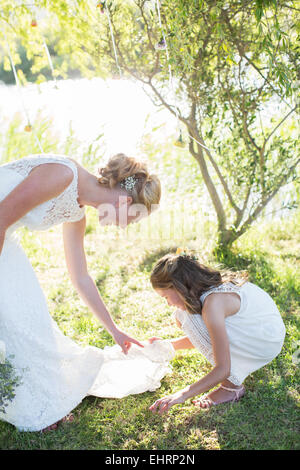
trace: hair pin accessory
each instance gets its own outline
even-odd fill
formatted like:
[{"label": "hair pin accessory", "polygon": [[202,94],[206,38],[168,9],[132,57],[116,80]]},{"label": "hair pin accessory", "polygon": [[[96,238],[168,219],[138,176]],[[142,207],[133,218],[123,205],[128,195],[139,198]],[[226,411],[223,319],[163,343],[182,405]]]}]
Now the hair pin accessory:
[{"label": "hair pin accessory", "polygon": [[97,7],[101,10],[99,11],[103,14],[105,11],[105,1],[99,1],[97,4]]},{"label": "hair pin accessory", "polygon": [[138,181],[138,178],[135,177],[135,175],[131,176],[129,176],[124,179],[119,185],[127,191],[132,191]]},{"label": "hair pin accessory", "polygon": [[162,37],[158,43],[157,43],[155,47],[156,47],[157,50],[165,50],[167,46],[166,45],[165,39]]},{"label": "hair pin accessory", "polygon": [[195,261],[198,261],[198,257],[195,255],[189,254],[186,249],[182,248],[183,247],[178,247],[176,251],[176,255],[179,255],[184,257],[187,258],[191,259]]}]

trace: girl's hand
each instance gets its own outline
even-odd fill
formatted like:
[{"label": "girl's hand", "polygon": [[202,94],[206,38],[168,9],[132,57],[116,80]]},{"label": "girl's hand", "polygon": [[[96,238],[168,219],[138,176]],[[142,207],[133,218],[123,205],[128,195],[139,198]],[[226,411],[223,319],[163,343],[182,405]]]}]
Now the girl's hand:
[{"label": "girl's hand", "polygon": [[162,398],[158,400],[152,405],[148,409],[154,413],[157,412],[161,415],[164,413],[168,413],[169,409],[173,406],[177,404],[180,404],[185,402],[183,391],[180,391],[172,395]]},{"label": "girl's hand", "polygon": [[151,345],[154,341],[159,340],[163,340],[160,338],[156,337],[152,337],[148,339],[148,341]]},{"label": "girl's hand", "polygon": [[125,355],[126,354],[127,354],[130,348],[132,343],[136,344],[141,347],[144,347],[144,345],[138,341],[119,330],[117,330],[113,335],[113,337],[116,342],[122,349]]}]

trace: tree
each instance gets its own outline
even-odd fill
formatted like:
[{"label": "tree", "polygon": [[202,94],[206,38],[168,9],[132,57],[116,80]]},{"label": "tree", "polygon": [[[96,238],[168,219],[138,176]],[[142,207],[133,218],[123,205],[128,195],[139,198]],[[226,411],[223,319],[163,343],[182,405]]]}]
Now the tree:
[{"label": "tree", "polygon": [[[68,64],[77,64],[85,76],[107,76],[122,73],[142,82],[155,104],[164,106],[178,119],[178,123],[186,130],[190,153],[197,162],[216,213],[220,245],[230,245],[243,234],[282,187],[297,177],[297,141],[292,134],[298,132],[291,119],[297,108],[296,98],[299,69],[296,40],[299,30],[297,2],[278,0],[235,0],[231,2],[223,0],[165,0],[161,2],[145,0],[107,1],[102,16],[94,3],[56,0],[50,2],[36,0],[36,6],[48,12],[45,34],[56,38],[53,46],[58,55],[68,55]],[[18,31],[25,46],[33,51],[32,38],[23,25],[30,12],[27,6],[19,6],[14,10],[17,18],[12,26]],[[286,133],[287,122],[292,122],[294,132]],[[11,8],[5,17],[6,23],[11,23]],[[159,42],[163,45],[166,38],[167,50],[157,48]],[[65,60],[60,68],[62,74],[68,69]]]}]

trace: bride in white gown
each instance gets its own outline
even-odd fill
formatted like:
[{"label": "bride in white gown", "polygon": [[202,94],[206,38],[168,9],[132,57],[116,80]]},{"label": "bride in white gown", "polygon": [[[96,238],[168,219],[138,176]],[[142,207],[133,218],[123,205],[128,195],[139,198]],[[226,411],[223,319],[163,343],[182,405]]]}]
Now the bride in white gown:
[{"label": "bride in white gown", "polygon": [[[159,387],[161,378],[169,371],[168,363],[173,354],[173,347],[167,342],[141,343],[118,329],[107,310],[87,269],[83,242],[86,222],[84,205],[91,206],[99,210],[99,220],[102,225],[113,223],[124,227],[129,223],[139,220],[142,214],[131,214],[130,209],[136,204],[145,206],[147,216],[159,202],[161,192],[159,179],[154,175],[150,175],[145,165],[120,153],[111,159],[106,166],[100,170],[100,176],[96,177],[70,158],[50,154],[29,156],[0,166],[0,340],[5,346],[7,356],[13,357],[11,361],[22,382],[16,389],[14,398],[0,415],[0,419],[7,421],[23,431],[40,431],[62,419],[88,395],[104,397],[123,397],[129,394],[139,393]],[[118,345],[102,350],[91,346],[81,347],[61,332],[49,313],[46,300],[35,273],[14,232],[20,225],[32,230],[44,230],[63,222],[64,246],[67,266],[72,282],[82,299],[113,337]],[[108,206],[114,211],[106,210]]]}]

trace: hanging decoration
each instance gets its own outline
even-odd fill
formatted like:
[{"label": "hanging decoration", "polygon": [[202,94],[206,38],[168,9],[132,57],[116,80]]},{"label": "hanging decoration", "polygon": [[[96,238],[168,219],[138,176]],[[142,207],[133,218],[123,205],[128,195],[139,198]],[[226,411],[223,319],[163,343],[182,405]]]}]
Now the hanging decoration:
[{"label": "hanging decoration", "polygon": [[[177,125],[179,136],[174,143],[174,145],[181,148],[185,148],[185,143],[183,139],[183,134],[179,117],[178,110],[176,103],[176,96],[174,86],[174,81],[171,67],[168,47],[164,30],[161,19],[160,6],[159,0],[155,0],[155,3],[158,15],[158,19],[161,32],[161,37],[155,47],[158,50],[165,50],[168,67],[169,77],[169,85],[173,95],[173,99],[175,104],[174,109],[174,113],[176,117]],[[4,32],[8,53],[15,80],[18,91],[19,92],[23,108],[27,121],[24,131],[28,132],[35,131],[30,121],[29,115],[25,106],[22,94],[21,86],[18,78],[12,56],[6,36]],[[122,78],[122,71],[118,59],[116,45],[108,7],[106,1],[97,1],[96,7],[99,8],[100,13],[102,14],[106,13],[108,21],[116,64],[118,69],[120,78]],[[49,50],[44,37],[42,35],[43,44],[51,71],[53,79],[55,83],[55,88],[58,88],[53,64]],[[31,22],[31,27],[34,28],[38,26],[36,16],[33,16]],[[197,140],[189,134],[187,135],[196,142],[203,148],[210,151],[207,147]],[[35,137],[42,152],[43,150],[40,141],[35,133]],[[33,0],[33,8],[36,8],[35,4]]]},{"label": "hanging decoration", "polygon": [[[55,72],[51,56],[43,34],[42,34],[40,30],[39,33],[42,39],[43,46],[45,50],[46,55],[51,72],[54,83],[54,88],[58,90],[58,86],[55,74]],[[38,25],[37,19],[37,14],[36,14],[33,18],[31,22],[31,27],[37,27]],[[32,7],[34,8],[36,13],[37,13],[37,9],[36,4],[35,6],[35,1],[33,0],[33,4]]]},{"label": "hanging decoration", "polygon": [[168,47],[164,30],[161,19],[160,4],[159,0],[156,0],[156,7],[158,15],[159,24],[162,36],[160,40],[156,45],[156,49],[161,49],[166,51],[166,56],[168,65],[169,77],[169,85],[173,95],[173,100],[175,104],[175,114],[177,123],[177,127],[179,134],[178,139],[173,143],[178,147],[182,147],[180,148],[186,147],[182,138],[182,131],[180,122],[179,118],[178,109],[176,103],[176,96],[175,92],[173,76],[171,67]]},{"label": "hanging decoration", "polygon": [[[18,76],[13,58],[9,44],[5,31],[3,30],[4,37],[9,58],[15,81],[16,85],[20,98],[22,106],[27,122],[23,130],[28,133],[33,132],[34,136],[39,147],[42,153],[44,153],[40,140],[38,136],[35,131],[34,127],[31,122],[29,114],[25,104],[23,96],[22,89]],[[43,46],[45,50],[47,58],[55,85],[54,84],[55,88],[58,88],[54,69],[53,64],[49,50],[45,40],[42,34],[41,34]],[[30,25],[32,28],[36,28],[38,26],[38,22],[35,14],[32,18]],[[35,9],[37,9],[33,0],[33,4],[31,6]]]},{"label": "hanging decoration", "polygon": [[182,137],[182,132],[180,128],[180,133],[178,138],[174,143],[174,145],[178,147],[183,148],[185,147],[185,144]]},{"label": "hanging decoration", "polygon": [[[107,5],[105,1],[101,2],[97,2],[97,5],[96,5],[100,10],[101,13],[107,12],[106,13],[109,25],[110,32],[112,41],[115,59],[116,64],[118,69],[120,78],[122,78],[122,71],[119,64],[118,59],[115,41],[113,30],[111,22],[109,10]],[[117,76],[113,77],[116,78],[116,77]]]},{"label": "hanging decoration", "polygon": [[103,15],[105,12],[105,1],[99,1],[97,4],[97,6],[100,10],[100,11]]},{"label": "hanging decoration", "polygon": [[163,37],[162,37],[158,43],[157,43],[155,47],[156,47],[157,50],[165,50],[166,48],[166,43]]},{"label": "hanging decoration", "polygon": [[55,72],[51,56],[47,45],[45,40],[43,36],[42,35],[43,44],[46,54],[51,71],[52,76],[54,83],[54,88],[57,89],[58,89],[58,86],[55,74]]},{"label": "hanging decoration", "polygon": [[[156,6],[158,14],[159,24],[162,34],[162,38],[157,45],[158,46],[161,42],[163,38],[162,46],[164,44],[166,52],[169,71],[169,81],[170,87],[173,93],[173,98],[175,103],[176,103],[176,96],[174,88],[172,70],[170,64],[170,60],[169,56],[167,43],[166,38],[162,24],[160,10],[160,4],[159,0],[156,0]],[[178,147],[184,148],[185,144],[182,137],[182,131],[179,118],[177,105],[175,104],[175,113],[177,122],[177,127],[179,130],[179,135],[178,139],[173,143]],[[210,149],[204,145],[188,133],[189,138],[190,138],[197,143],[203,148],[210,152]]]},{"label": "hanging decoration", "polygon": [[[25,133],[26,132],[30,132],[34,131],[34,130],[30,120],[29,114],[25,105],[25,103],[23,97],[21,85],[19,81],[15,66],[12,55],[5,31],[3,31],[4,36],[7,50],[11,66],[14,76],[16,85],[20,98],[20,99],[23,109],[27,122],[27,123],[24,128]],[[35,132],[34,132],[34,136],[39,147],[42,153],[44,153],[43,150],[40,140]]]}]

